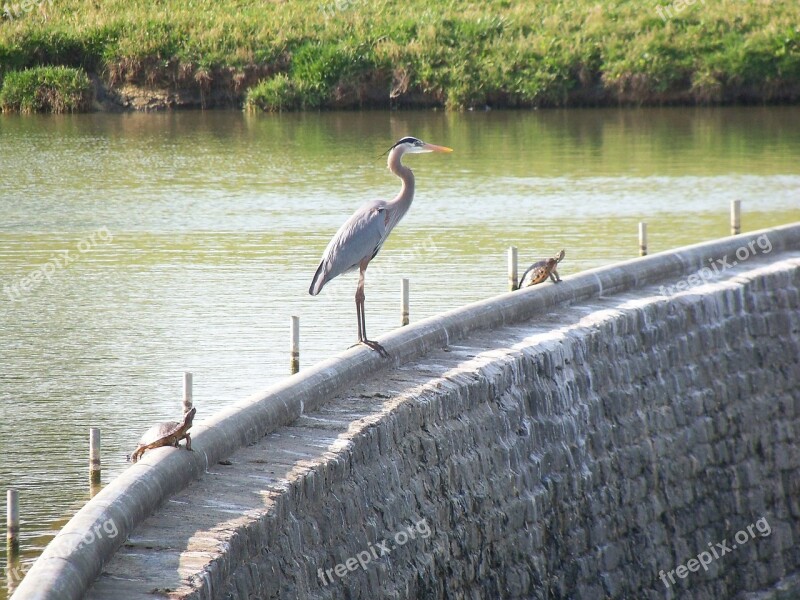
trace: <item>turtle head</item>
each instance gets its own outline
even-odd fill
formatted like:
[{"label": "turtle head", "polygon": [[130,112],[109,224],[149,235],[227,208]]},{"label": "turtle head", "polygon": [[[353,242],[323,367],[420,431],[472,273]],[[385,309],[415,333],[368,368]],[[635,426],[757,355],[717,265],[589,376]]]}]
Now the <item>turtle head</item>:
[{"label": "turtle head", "polygon": [[189,411],[185,413],[183,420],[183,426],[190,427],[196,414],[196,408],[192,407]]},{"label": "turtle head", "polygon": [[565,254],[565,250],[563,248],[554,258],[555,262],[558,263],[564,258]]}]

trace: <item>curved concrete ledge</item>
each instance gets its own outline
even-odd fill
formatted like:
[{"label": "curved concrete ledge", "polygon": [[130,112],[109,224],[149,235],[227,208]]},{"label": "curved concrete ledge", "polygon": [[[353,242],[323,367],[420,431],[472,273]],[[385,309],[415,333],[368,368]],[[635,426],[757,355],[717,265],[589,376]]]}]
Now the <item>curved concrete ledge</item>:
[{"label": "curved concrete ledge", "polygon": [[[82,508],[45,549],[13,596],[13,600],[80,598],[100,573],[104,563],[143,520],[168,498],[202,475],[208,467],[277,428],[292,422],[306,411],[318,407],[337,391],[355,383],[384,367],[398,365],[462,338],[475,330],[495,328],[528,319],[563,303],[571,303],[655,284],[662,280],[691,274],[708,265],[708,261],[727,257],[733,261],[737,250],[766,237],[773,253],[800,249],[800,223],[755,232],[624,262],[568,277],[561,284],[513,292],[469,305],[397,330],[380,339],[393,358],[386,360],[371,350],[354,348],[288,378],[262,392],[253,395],[193,427],[193,453],[162,449],[152,451],[110,484]],[[114,523],[114,537],[103,525]]]}]

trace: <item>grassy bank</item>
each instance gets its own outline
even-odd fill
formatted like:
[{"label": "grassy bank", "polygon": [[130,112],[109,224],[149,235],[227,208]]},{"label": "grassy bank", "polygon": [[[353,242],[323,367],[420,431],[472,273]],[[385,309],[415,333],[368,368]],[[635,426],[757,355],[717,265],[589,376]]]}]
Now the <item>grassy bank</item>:
[{"label": "grassy bank", "polygon": [[44,66],[46,67],[35,67],[21,71],[12,71],[7,74],[0,90],[0,111],[16,111],[24,113],[43,112],[63,113],[84,111],[91,108],[91,85],[88,77],[82,70],[73,68]]},{"label": "grassy bank", "polygon": [[26,6],[5,0],[9,7],[0,23],[0,76],[39,65],[62,65],[81,69],[101,82],[101,99],[109,105],[136,104],[131,98],[158,90],[162,104],[179,106],[243,104],[266,110],[331,107],[438,105],[456,109],[477,106],[564,106],[579,105],[796,101],[800,96],[800,3],[781,0],[697,0],[690,6],[683,2],[556,0],[458,2],[366,0],[307,1],[199,0],[102,0],[44,0]]}]

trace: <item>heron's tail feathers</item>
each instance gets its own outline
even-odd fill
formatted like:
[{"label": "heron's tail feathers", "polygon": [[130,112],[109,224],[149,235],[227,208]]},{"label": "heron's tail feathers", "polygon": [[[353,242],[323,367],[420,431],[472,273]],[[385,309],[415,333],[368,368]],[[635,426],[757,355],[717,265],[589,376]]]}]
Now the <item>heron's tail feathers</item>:
[{"label": "heron's tail feathers", "polygon": [[319,294],[326,282],[325,274],[325,262],[323,259],[320,264],[312,280],[309,290],[309,295],[315,296]]}]

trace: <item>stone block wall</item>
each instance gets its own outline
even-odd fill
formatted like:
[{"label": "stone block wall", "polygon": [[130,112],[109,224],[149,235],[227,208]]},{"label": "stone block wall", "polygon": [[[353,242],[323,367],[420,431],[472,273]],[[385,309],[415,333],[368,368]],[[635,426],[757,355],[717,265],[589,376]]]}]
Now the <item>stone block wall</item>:
[{"label": "stone block wall", "polygon": [[[580,273],[557,285],[548,284],[479,301],[393,331],[380,339],[391,359],[364,348],[349,350],[283,380],[193,425],[193,453],[166,448],[151,451],[83,506],[45,549],[14,593],[13,600],[78,600],[82,598],[292,599],[511,598],[572,599],[623,598],[793,600],[800,597],[800,224],[794,224],[708,242]],[[714,281],[692,288],[706,265],[734,255],[768,237],[772,251],[717,273]],[[119,535],[73,544],[110,519],[117,524]]]},{"label": "stone block wall", "polygon": [[[800,472],[800,262],[796,258],[670,297],[637,292],[576,307],[560,321],[521,324],[489,332],[430,356],[421,363],[331,400],[330,410],[384,393],[387,400],[380,416],[354,421],[342,444],[280,494],[270,514],[236,532],[232,546],[238,549],[225,585],[214,593],[215,598],[518,598],[595,600],[602,598],[800,598]],[[349,569],[346,562],[368,552],[368,566]]]}]

